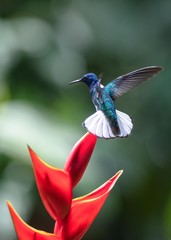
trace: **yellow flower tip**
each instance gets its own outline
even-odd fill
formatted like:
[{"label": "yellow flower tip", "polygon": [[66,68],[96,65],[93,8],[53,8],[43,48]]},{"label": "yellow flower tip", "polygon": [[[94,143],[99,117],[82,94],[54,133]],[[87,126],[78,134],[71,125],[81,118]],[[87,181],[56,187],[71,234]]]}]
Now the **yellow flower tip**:
[{"label": "yellow flower tip", "polygon": [[114,183],[116,183],[116,182],[122,174],[123,172],[123,170],[120,170],[116,173],[115,174],[110,180],[114,180]]},{"label": "yellow flower tip", "polygon": [[[14,222],[15,218],[14,220],[15,216],[16,216],[21,219],[14,208],[10,201],[6,201],[6,203],[10,213],[13,220]],[[23,220],[23,222],[24,222],[24,221]]]},{"label": "yellow flower tip", "polygon": [[10,201],[6,200],[6,204],[8,208],[12,205],[11,204]]},{"label": "yellow flower tip", "polygon": [[6,200],[6,204],[8,208],[11,215],[13,215],[11,214],[16,211],[14,209],[13,206],[10,201]]},{"label": "yellow flower tip", "polygon": [[13,206],[10,202],[11,201],[6,201],[7,206],[9,210],[10,214],[14,224],[16,231],[16,233],[19,227],[20,229],[20,226],[26,227],[28,226],[21,218],[16,211]]},{"label": "yellow flower tip", "polygon": [[40,163],[41,164],[46,166],[47,167],[56,170],[54,169],[59,169],[57,168],[56,168],[48,164],[39,157],[35,152],[36,151],[33,151],[31,147],[28,145],[27,144],[30,155],[33,165]]},{"label": "yellow flower tip", "polygon": [[121,175],[122,175],[123,171],[124,170],[119,170],[117,173],[119,178]]},{"label": "yellow flower tip", "polygon": [[28,239],[33,240],[33,239],[38,240],[57,240],[61,239],[59,238],[54,234],[50,233],[40,230],[38,230],[30,226],[21,219],[21,218],[15,210],[12,205],[9,201],[6,201],[8,207],[11,215],[11,217],[13,221],[14,227],[16,231],[18,239],[19,240],[24,240]]}]

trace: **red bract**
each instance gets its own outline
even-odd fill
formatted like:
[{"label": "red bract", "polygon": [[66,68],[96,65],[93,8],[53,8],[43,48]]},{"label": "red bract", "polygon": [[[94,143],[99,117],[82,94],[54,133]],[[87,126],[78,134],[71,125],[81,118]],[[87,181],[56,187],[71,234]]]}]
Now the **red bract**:
[{"label": "red bract", "polygon": [[14,209],[12,205],[8,202],[7,203],[8,207],[14,224],[18,239],[21,240],[61,240],[55,234],[51,234],[43,231],[40,231],[31,227],[24,222],[19,216]]},{"label": "red bract", "polygon": [[89,161],[97,140],[96,136],[88,133],[78,141],[71,152],[65,165],[64,170],[52,167],[47,164],[37,156],[29,146],[29,151],[31,157],[36,181],[40,196],[47,211],[55,221],[54,233],[52,234],[37,230],[24,223],[22,219],[17,214],[9,202],[8,205],[15,228],[19,240],[80,240],[92,223],[104,203],[115,183],[123,171],[120,171],[100,187],[89,194],[79,198],[72,199],[72,191],[81,178],[86,168]]}]

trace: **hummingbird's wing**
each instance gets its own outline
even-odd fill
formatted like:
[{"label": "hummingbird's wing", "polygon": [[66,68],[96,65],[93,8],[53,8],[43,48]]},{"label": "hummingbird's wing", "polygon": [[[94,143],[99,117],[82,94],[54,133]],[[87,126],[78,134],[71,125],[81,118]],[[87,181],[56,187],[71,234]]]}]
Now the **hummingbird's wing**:
[{"label": "hummingbird's wing", "polygon": [[129,73],[119,77],[114,80],[105,86],[105,91],[111,96],[113,100],[115,100],[120,96],[136,86],[145,81],[149,79],[162,70],[162,67],[156,66],[150,66],[148,67],[142,68]]}]

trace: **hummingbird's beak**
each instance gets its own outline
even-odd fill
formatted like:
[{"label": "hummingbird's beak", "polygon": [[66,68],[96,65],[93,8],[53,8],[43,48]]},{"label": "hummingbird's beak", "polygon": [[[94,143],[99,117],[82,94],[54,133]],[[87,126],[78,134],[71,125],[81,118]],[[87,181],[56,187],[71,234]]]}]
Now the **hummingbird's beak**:
[{"label": "hummingbird's beak", "polygon": [[78,80],[71,81],[69,84],[69,85],[80,82],[83,80],[81,79],[76,79]]}]

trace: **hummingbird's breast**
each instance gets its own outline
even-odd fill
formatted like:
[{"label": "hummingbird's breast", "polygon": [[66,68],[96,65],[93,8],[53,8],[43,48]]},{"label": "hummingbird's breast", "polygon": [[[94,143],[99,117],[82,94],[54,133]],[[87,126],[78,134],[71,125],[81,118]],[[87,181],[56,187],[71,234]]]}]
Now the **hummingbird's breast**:
[{"label": "hummingbird's breast", "polygon": [[106,116],[110,116],[115,115],[115,108],[114,103],[112,99],[108,93],[106,93],[104,89],[98,86],[96,86],[92,89],[91,93],[92,101],[96,108],[96,110],[100,110],[103,111]]},{"label": "hummingbird's breast", "polygon": [[100,88],[94,88],[91,92],[92,101],[96,108],[96,110],[100,110],[105,114],[106,118],[108,121],[114,134],[119,134],[120,132],[119,126],[118,123],[117,116],[114,103],[112,99],[108,93],[106,92],[104,88],[98,87]]},{"label": "hummingbird's breast", "polygon": [[107,116],[114,116],[115,114],[115,108],[114,103],[110,96],[104,91],[102,93],[103,103],[101,105],[100,110],[102,110],[105,114]]}]

